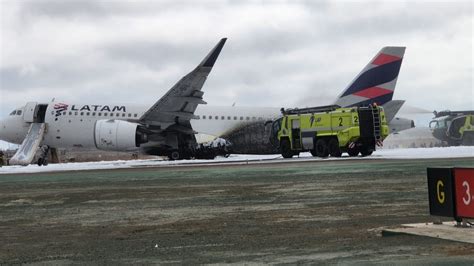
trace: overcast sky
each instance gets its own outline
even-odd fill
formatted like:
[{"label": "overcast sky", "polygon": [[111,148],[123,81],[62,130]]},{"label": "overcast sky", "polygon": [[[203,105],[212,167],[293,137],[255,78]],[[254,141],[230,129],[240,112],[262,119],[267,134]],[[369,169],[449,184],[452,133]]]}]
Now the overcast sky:
[{"label": "overcast sky", "polygon": [[160,98],[176,81],[195,67],[221,37],[229,38],[204,87],[206,101],[211,105],[270,106],[278,107],[306,106],[332,103],[336,97],[382,47],[390,45],[407,47],[394,98],[406,100],[408,105],[430,110],[452,109],[474,109],[473,68],[473,4],[469,1],[366,2],[360,1],[162,1],[61,1],[1,1],[0,117],[6,116],[11,110],[29,101],[49,102],[53,98],[69,101],[81,101],[93,104],[105,102],[137,102],[150,105]]}]

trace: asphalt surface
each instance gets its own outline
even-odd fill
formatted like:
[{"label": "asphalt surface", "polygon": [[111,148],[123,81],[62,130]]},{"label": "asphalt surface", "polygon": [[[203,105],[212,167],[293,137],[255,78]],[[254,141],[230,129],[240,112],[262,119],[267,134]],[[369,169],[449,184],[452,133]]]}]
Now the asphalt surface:
[{"label": "asphalt surface", "polygon": [[445,166],[474,166],[474,158],[459,159],[397,160],[371,160],[300,162],[294,160],[272,164],[186,166],[32,174],[0,175],[0,264],[29,263],[79,264],[234,263],[240,264],[283,263],[342,263],[357,264],[378,263],[412,264],[417,263],[474,265],[474,245],[425,237],[403,235],[386,237],[380,236],[383,228],[397,227],[401,224],[434,221],[429,215],[426,176],[426,167]]}]

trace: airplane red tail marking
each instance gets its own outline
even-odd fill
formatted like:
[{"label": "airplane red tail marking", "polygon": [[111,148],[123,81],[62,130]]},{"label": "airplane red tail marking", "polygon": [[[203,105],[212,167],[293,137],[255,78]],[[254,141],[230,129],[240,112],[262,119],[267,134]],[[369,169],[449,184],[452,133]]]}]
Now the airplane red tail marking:
[{"label": "airplane red tail marking", "polygon": [[396,61],[402,59],[399,57],[395,56],[381,53],[381,54],[374,59],[372,63],[372,64],[377,65],[381,65]]},{"label": "airplane red tail marking", "polygon": [[352,94],[359,96],[372,99],[380,96],[388,94],[393,92],[393,91],[386,89],[378,87],[371,87],[354,93]]}]

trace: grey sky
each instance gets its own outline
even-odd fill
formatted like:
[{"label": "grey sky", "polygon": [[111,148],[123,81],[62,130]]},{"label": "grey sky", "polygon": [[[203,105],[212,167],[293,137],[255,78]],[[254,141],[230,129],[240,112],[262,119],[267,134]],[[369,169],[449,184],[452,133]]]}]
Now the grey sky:
[{"label": "grey sky", "polygon": [[306,106],[332,103],[337,96],[382,46],[401,45],[407,48],[394,98],[407,100],[407,104],[430,110],[451,109],[474,109],[473,74],[473,4],[469,1],[365,2],[339,1],[105,1],[1,1],[0,117],[7,115],[12,109],[29,101],[49,101],[54,97],[65,101],[108,102],[139,102],[152,105],[180,78],[195,67],[221,37],[229,38],[204,88],[206,101],[211,105],[225,105],[266,106]]}]

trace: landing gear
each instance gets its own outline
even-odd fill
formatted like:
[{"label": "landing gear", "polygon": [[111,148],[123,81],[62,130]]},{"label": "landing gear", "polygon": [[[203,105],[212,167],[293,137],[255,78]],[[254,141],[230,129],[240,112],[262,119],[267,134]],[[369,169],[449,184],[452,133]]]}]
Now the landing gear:
[{"label": "landing gear", "polygon": [[43,145],[40,150],[41,152],[40,157],[39,157],[37,162],[38,166],[47,166],[48,164],[48,158],[49,146],[45,145]]}]

